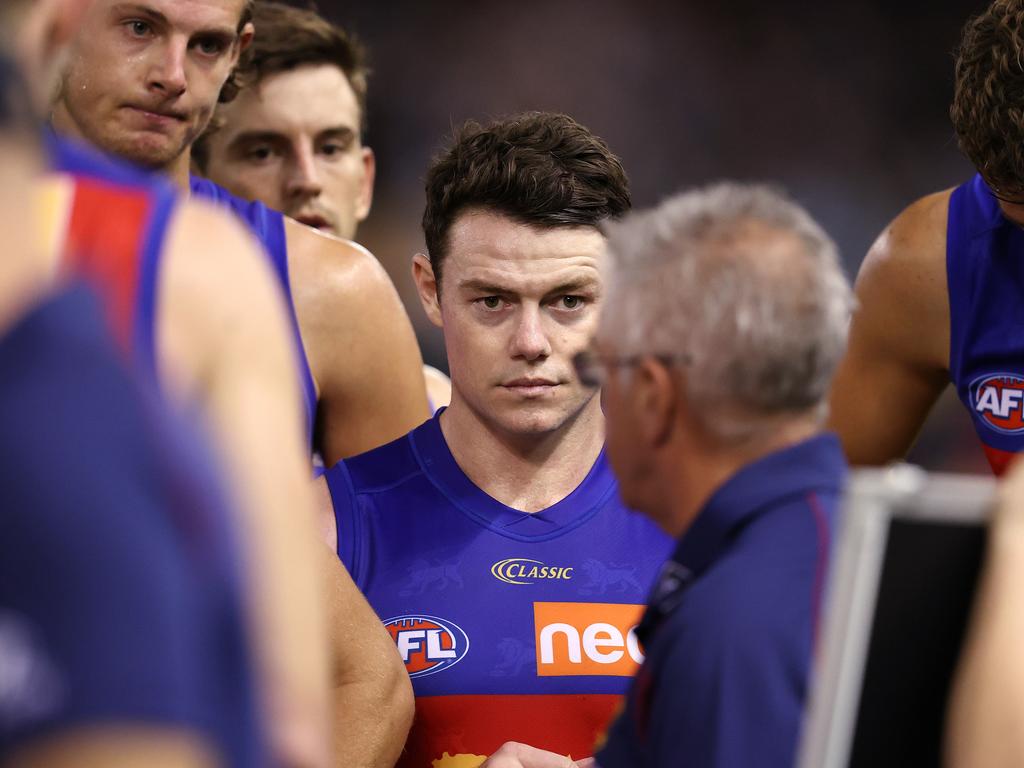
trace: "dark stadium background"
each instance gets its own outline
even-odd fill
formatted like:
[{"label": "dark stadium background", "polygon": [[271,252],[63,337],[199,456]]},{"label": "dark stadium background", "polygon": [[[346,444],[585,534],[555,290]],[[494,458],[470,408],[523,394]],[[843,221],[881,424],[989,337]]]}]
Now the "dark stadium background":
[{"label": "dark stadium background", "polygon": [[[440,335],[429,327],[413,294],[408,269],[410,255],[421,248],[422,178],[426,165],[456,123],[530,109],[559,110],[571,114],[607,140],[624,161],[638,206],[650,205],[679,188],[725,177],[777,181],[804,203],[838,241],[851,277],[876,235],[900,209],[923,194],[960,183],[972,171],[957,149],[947,115],[952,89],[953,54],[963,22],[987,3],[963,0],[895,2],[848,0],[839,3],[580,0],[342,2],[321,0],[320,11],[358,34],[370,50],[369,142],[377,152],[378,176],[374,208],[359,237],[387,266],[408,305],[429,362],[444,368]],[[966,416],[952,397],[943,401],[915,449],[914,459],[927,466],[986,471]]]}]

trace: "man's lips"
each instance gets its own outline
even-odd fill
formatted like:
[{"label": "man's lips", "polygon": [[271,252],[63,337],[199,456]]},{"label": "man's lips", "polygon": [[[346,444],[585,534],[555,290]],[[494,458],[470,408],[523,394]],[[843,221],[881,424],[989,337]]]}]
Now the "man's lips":
[{"label": "man's lips", "polygon": [[533,396],[545,394],[551,391],[556,387],[559,386],[559,382],[541,378],[526,378],[524,377],[505,382],[501,386],[511,392],[526,396]]},{"label": "man's lips", "polygon": [[126,108],[134,114],[151,123],[167,125],[183,122],[187,119],[187,115],[181,112],[168,110],[150,109],[142,106],[132,105],[127,105]]},{"label": "man's lips", "polygon": [[334,229],[330,221],[322,216],[313,214],[311,215],[299,215],[294,217],[296,221],[319,230],[324,230],[333,231]]}]

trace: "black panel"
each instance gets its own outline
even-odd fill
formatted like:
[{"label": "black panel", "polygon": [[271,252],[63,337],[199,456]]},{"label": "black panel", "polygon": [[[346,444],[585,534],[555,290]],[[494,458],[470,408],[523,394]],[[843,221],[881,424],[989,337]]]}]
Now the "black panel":
[{"label": "black panel", "polygon": [[924,768],[939,766],[943,724],[950,682],[960,650],[985,546],[984,527],[920,522],[897,521],[892,524],[885,555],[850,763],[851,768],[882,768],[889,766]]}]

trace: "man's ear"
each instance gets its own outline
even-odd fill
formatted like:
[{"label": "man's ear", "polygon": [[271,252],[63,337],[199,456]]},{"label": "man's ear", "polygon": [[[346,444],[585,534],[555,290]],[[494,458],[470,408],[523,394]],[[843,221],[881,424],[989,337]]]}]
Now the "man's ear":
[{"label": "man's ear", "polygon": [[412,273],[417,289],[421,303],[428,318],[435,325],[443,328],[443,320],[440,306],[437,283],[430,260],[425,254],[416,253],[412,261]]},{"label": "man's ear", "polygon": [[363,177],[359,192],[358,204],[356,210],[356,222],[363,222],[369,214],[372,204],[375,179],[375,155],[372,149],[368,147],[363,147],[361,159],[363,166]]},{"label": "man's ear", "polygon": [[[253,22],[247,22],[242,29],[239,35],[236,56],[238,56],[248,48],[253,41],[255,33],[255,28]],[[237,57],[235,63],[237,65]]]},{"label": "man's ear", "polygon": [[637,419],[640,434],[647,444],[653,446],[662,446],[668,442],[676,425],[680,405],[678,388],[681,384],[674,377],[671,369],[655,358],[644,358],[633,370],[634,383],[632,387],[637,405],[635,415]]}]

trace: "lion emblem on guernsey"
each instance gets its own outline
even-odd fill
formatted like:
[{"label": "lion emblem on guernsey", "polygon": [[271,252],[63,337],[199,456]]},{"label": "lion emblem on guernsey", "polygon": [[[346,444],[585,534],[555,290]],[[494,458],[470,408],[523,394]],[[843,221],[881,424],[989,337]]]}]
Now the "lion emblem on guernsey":
[{"label": "lion emblem on guernsey", "polygon": [[399,595],[404,596],[424,594],[428,589],[445,590],[451,582],[462,589],[463,581],[459,572],[461,561],[437,562],[433,563],[423,558],[419,558],[406,568],[409,574],[407,582],[399,591]]},{"label": "lion emblem on guernsey", "polygon": [[491,676],[499,677],[519,675],[523,667],[534,662],[535,650],[532,645],[527,645],[517,638],[503,638],[497,646],[497,650],[500,660],[491,672]]},{"label": "lion emblem on guernsey", "polygon": [[591,558],[585,561],[581,569],[589,581],[580,588],[580,594],[604,594],[611,589],[618,587],[618,592],[625,592],[630,588],[643,592],[643,588],[635,576],[636,567],[616,564],[607,565],[595,559]]}]

